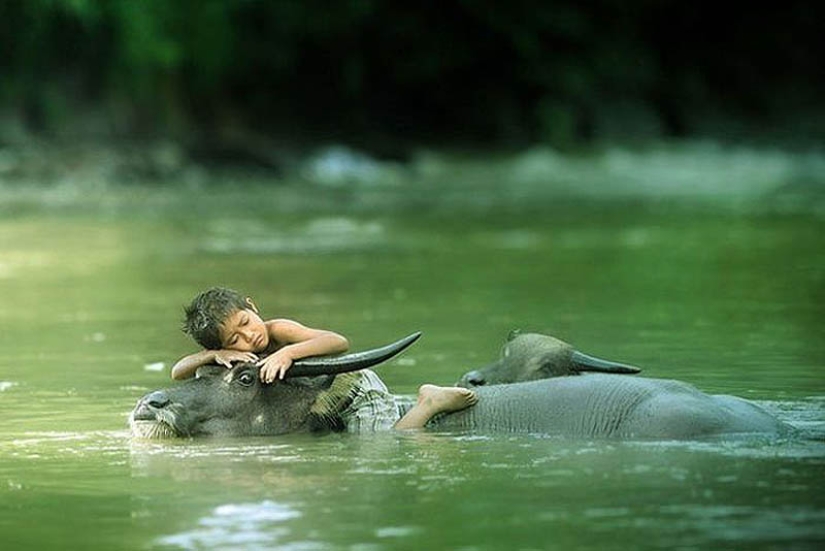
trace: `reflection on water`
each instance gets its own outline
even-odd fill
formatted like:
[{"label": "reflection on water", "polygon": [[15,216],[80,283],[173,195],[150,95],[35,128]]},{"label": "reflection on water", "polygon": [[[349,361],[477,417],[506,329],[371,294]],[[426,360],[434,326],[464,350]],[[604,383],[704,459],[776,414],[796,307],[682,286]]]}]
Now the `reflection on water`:
[{"label": "reflection on water", "polygon": [[[568,549],[602,548],[617,537],[633,548],[745,546],[758,549],[812,548],[805,543],[825,540],[825,500],[822,496],[821,475],[825,466],[825,442],[795,439],[704,442],[654,442],[578,441],[535,435],[484,435],[401,433],[209,440],[131,441],[125,431],[21,434],[0,446],[0,472],[6,480],[4,512],[21,521],[7,505],[71,492],[107,498],[114,492],[129,498],[97,516],[118,527],[121,548],[206,549],[351,549],[418,548],[436,540],[439,546],[494,549],[516,537],[519,548]],[[87,518],[80,509],[63,513],[70,518]],[[107,548],[105,533],[90,548]]]},{"label": "reflection on water", "polygon": [[[0,225],[0,529],[5,549],[227,549],[606,549],[818,549],[825,541],[825,437],[824,327],[825,223],[813,208],[788,217],[770,209],[696,209],[656,200],[623,203],[556,201],[559,189],[586,196],[608,175],[621,176],[613,196],[636,196],[632,154],[611,153],[588,164],[534,152],[496,164],[462,163],[447,167],[437,156],[416,160],[421,188],[372,186],[364,196],[336,186],[320,190],[268,183],[247,194],[229,186],[186,193],[163,187],[155,193],[121,188],[102,191],[99,206],[80,199],[52,200],[61,190],[0,189],[3,214]],[[182,305],[203,287],[228,284],[252,295],[267,317],[286,316],[343,332],[358,350],[422,329],[425,337],[403,356],[379,369],[391,390],[411,395],[422,381],[445,385],[495,357],[505,336],[516,327],[557,335],[590,354],[642,366],[645,376],[685,380],[706,391],[750,398],[802,430],[803,439],[702,442],[582,442],[531,435],[403,434],[164,442],[131,442],[125,430],[128,412],[142,394],[168,384],[168,365],[194,348],[178,328]],[[756,203],[792,178],[811,178],[818,161],[801,170],[790,156],[735,156],[726,167],[723,153],[703,150],[699,159],[658,152],[638,171],[644,189],[674,171],[665,188],[668,201],[718,169],[699,190],[707,198],[730,177],[735,192]],[[759,194],[742,191],[753,178]],[[479,195],[467,197],[477,177]]]},{"label": "reflection on water", "polygon": [[[249,550],[269,550],[277,547],[281,549],[280,542],[289,532],[288,528],[281,526],[284,521],[301,516],[298,512],[286,506],[266,500],[259,503],[225,504],[217,507],[207,516],[199,520],[197,528],[187,532],[163,537],[156,541],[161,545],[166,545],[184,549],[214,549],[241,548]],[[307,542],[307,545],[289,545],[289,549],[303,550],[320,549],[324,547]]]},{"label": "reflection on water", "polygon": [[[417,548],[432,540],[473,549],[495,548],[515,537],[522,547],[556,549],[602,547],[616,536],[634,548],[744,546],[763,548],[805,547],[804,542],[825,539],[820,475],[825,462],[825,445],[796,442],[672,443],[575,442],[539,436],[482,436],[423,434],[326,437],[322,438],[286,437],[284,444],[268,445],[256,440],[167,446],[157,445],[147,454],[132,448],[132,475],[179,482],[190,488],[207,483],[221,486],[212,492],[217,503],[182,516],[174,503],[154,503],[160,510],[146,511],[146,520],[169,514],[177,515],[179,530],[159,537],[157,542],[176,548],[221,549],[231,541],[248,541],[252,547],[268,544],[285,548],[340,549],[354,547],[372,549]],[[180,496],[184,503],[198,504],[196,496]],[[186,454],[186,467],[181,469],[182,454]]]},{"label": "reflection on water", "polygon": [[804,506],[786,506],[774,509],[767,509],[754,506],[675,506],[663,508],[661,512],[672,520],[668,525],[676,533],[688,530],[696,533],[694,537],[673,539],[674,545],[692,545],[701,546],[714,541],[746,546],[759,544],[771,540],[778,549],[787,544],[793,546],[795,541],[803,540],[822,540],[825,535],[820,527],[825,517],[825,513],[812,507]]}]

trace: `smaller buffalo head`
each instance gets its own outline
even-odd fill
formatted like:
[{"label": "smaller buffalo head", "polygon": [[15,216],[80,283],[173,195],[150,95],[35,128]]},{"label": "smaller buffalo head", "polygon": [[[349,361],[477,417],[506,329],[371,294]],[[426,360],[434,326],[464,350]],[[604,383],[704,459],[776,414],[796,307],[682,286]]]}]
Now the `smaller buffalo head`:
[{"label": "smaller buffalo head", "polygon": [[550,336],[534,333],[522,333],[514,330],[509,336],[502,350],[499,360],[482,368],[470,371],[464,374],[457,384],[469,388],[477,386],[512,383],[563,376],[577,375],[583,372],[593,372],[627,374],[640,373],[639,368],[593,357],[577,351],[569,344]]}]

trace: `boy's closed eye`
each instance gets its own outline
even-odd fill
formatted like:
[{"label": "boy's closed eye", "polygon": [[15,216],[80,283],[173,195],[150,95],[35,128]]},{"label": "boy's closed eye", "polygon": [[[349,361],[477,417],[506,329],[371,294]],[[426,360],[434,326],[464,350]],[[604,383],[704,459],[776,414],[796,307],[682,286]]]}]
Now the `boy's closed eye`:
[{"label": "boy's closed eye", "polygon": [[[229,346],[234,346],[238,341],[239,337],[237,333],[234,333],[228,342]],[[243,315],[240,320],[238,324],[239,327],[247,326],[248,322],[248,316]]]}]

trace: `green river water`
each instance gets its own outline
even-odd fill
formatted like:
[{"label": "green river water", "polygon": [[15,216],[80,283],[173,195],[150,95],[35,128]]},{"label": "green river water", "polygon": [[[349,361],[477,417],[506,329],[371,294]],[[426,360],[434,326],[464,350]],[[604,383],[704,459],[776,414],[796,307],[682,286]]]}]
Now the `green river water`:
[{"label": "green river water", "polygon": [[[497,208],[495,192],[460,202],[461,188],[444,191],[444,203],[392,188],[372,189],[361,199],[342,189],[301,190],[251,185],[176,191],[165,188],[115,188],[79,198],[51,191],[6,192],[0,214],[0,536],[2,549],[193,549],[384,550],[821,549],[825,541],[825,219],[818,214],[759,209],[686,207],[676,201],[518,199]],[[400,358],[377,369],[392,390],[412,395],[420,383],[451,384],[463,372],[491,361],[511,328],[547,332],[575,344],[583,352],[645,367],[645,376],[682,379],[712,393],[729,393],[758,401],[808,436],[785,441],[665,442],[576,441],[532,435],[410,433],[148,442],[130,441],[126,417],[139,396],[169,384],[170,363],[195,348],[179,330],[182,307],[199,290],[219,283],[250,293],[266,317],[288,317],[348,335],[353,351],[380,345],[419,329],[425,336]]]}]

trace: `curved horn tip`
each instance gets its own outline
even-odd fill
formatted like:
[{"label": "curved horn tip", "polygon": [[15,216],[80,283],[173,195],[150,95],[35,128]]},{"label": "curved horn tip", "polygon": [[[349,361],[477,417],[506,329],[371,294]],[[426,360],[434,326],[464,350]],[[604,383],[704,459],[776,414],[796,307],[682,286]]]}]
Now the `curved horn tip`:
[{"label": "curved horn tip", "polygon": [[345,355],[344,356],[326,357],[321,356],[301,359],[294,362],[292,367],[285,376],[313,376],[327,374],[341,373],[368,368],[388,360],[405,350],[420,338],[422,332],[418,331],[383,347]]},{"label": "curved horn tip", "polygon": [[590,356],[574,350],[571,358],[578,368],[579,371],[584,371],[619,374],[637,374],[643,370],[637,367]]},{"label": "curved horn tip", "polygon": [[408,341],[413,342],[417,340],[423,335],[423,331],[416,331],[405,337],[401,340],[404,341]]}]

